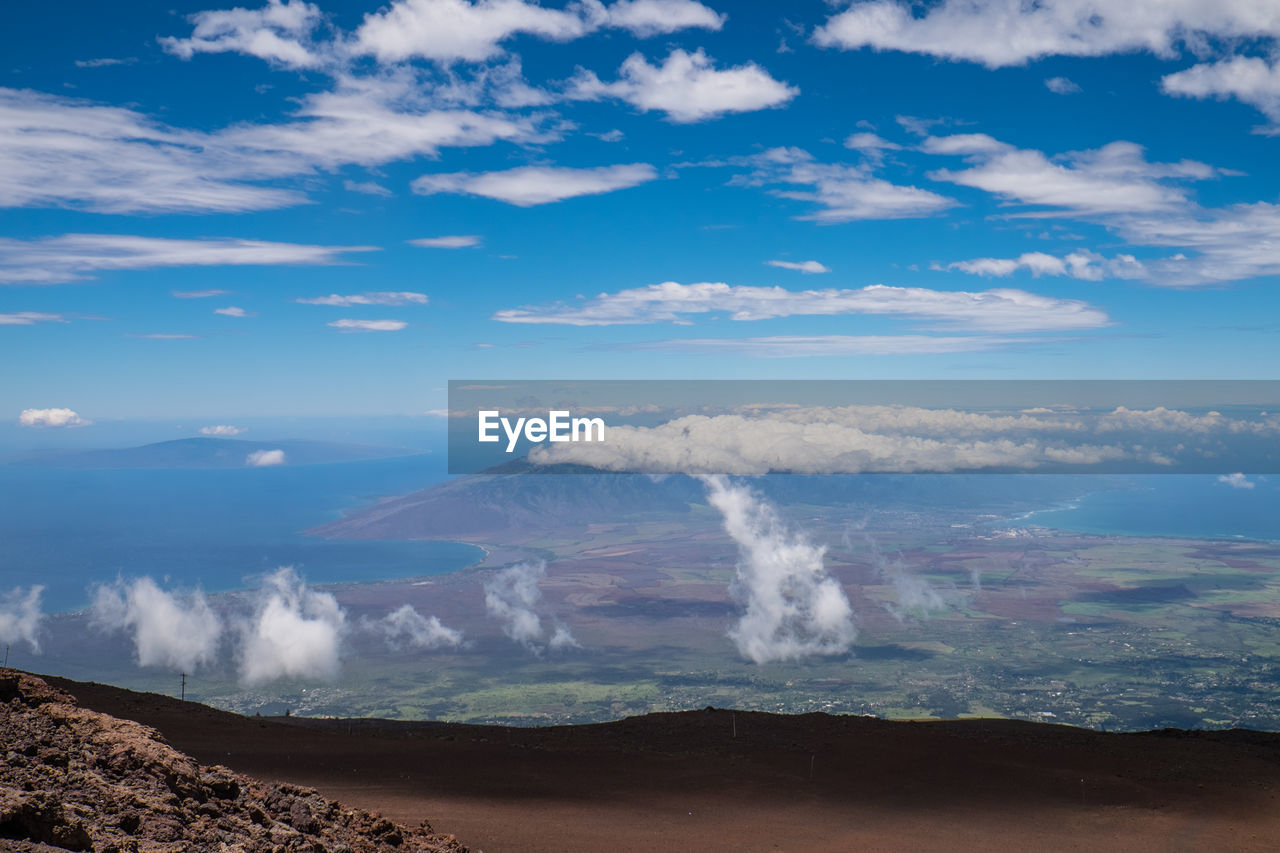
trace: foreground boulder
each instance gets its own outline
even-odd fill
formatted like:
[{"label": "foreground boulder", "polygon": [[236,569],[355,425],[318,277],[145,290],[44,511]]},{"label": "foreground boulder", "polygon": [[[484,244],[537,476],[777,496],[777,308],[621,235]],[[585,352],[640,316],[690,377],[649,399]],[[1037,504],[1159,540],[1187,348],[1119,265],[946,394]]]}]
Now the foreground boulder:
[{"label": "foreground boulder", "polygon": [[103,853],[176,853],[194,850],[231,853],[467,853],[453,837],[435,834],[426,822],[410,830],[363,810],[347,809],[309,789],[285,784],[268,784],[217,766],[201,767],[192,758],[171,748],[154,729],[79,707],[72,696],[27,673],[0,669],[0,850],[64,850]]}]

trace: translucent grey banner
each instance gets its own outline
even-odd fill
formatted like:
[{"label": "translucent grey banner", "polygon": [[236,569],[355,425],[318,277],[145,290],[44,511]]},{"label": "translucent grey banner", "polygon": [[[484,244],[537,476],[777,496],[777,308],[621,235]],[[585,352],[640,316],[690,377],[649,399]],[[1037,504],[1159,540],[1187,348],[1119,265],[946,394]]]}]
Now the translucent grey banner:
[{"label": "translucent grey banner", "polygon": [[1280,380],[1046,381],[1014,380],[904,381],[882,380],[455,380],[449,382],[449,473],[503,472],[582,473],[617,472],[702,475],[917,473],[1086,473],[1267,474],[1280,472]]}]

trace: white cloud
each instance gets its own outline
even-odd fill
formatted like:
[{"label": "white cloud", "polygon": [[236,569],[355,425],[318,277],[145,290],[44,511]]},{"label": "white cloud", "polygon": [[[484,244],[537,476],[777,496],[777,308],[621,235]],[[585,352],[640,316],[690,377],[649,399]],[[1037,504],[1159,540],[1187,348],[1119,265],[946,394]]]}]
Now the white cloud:
[{"label": "white cloud", "polygon": [[949,263],[945,268],[988,277],[1006,277],[1020,270],[1027,270],[1034,276],[1069,276],[1080,280],[1099,281],[1108,278],[1138,279],[1147,277],[1146,267],[1132,255],[1122,253],[1110,259],[1088,250],[1079,250],[1060,258],[1043,252],[1024,253],[1016,258],[981,258]]},{"label": "white cloud", "polygon": [[424,175],[412,182],[412,189],[419,194],[451,193],[484,197],[523,207],[556,202],[580,196],[600,194],[633,187],[657,178],[657,171],[648,164],[637,163],[593,168],[576,168],[530,166],[501,171],[482,173],[461,172]]},{"label": "white cloud", "polygon": [[1228,485],[1235,489],[1250,490],[1256,488],[1256,483],[1247,479],[1247,478],[1241,471],[1227,475],[1222,475],[1217,478],[1217,482]]},{"label": "white cloud", "polygon": [[308,45],[311,33],[322,20],[319,7],[301,0],[268,0],[267,5],[257,10],[238,8],[197,12],[190,18],[194,25],[192,36],[188,38],[163,37],[158,40],[169,52],[188,60],[196,53],[239,52],[297,69],[314,69],[324,62]]},{"label": "white cloud", "polygon": [[980,134],[967,134],[956,137],[931,137],[922,144],[927,153],[968,155],[973,165],[963,170],[939,169],[930,173],[930,179],[976,188],[1020,204],[1068,210],[1083,215],[1149,213],[1176,210],[1188,203],[1184,189],[1161,181],[1212,178],[1218,171],[1199,162],[1153,163],[1146,161],[1142,146],[1119,140],[1095,150],[1068,153],[1058,163],[1036,150],[1017,149]]},{"label": "white cloud", "polygon": [[373,77],[358,77],[337,71],[333,88],[301,97],[293,116],[279,123],[239,124],[209,132],[167,127],[136,111],[30,91],[0,88],[0,159],[10,165],[0,173],[0,207],[70,207],[108,213],[161,212],[233,212],[270,209],[305,203],[308,199],[300,191],[261,184],[266,181],[305,176],[350,165],[374,166],[418,156],[434,156],[442,147],[490,145],[501,140],[522,142],[547,141],[556,137],[537,127],[544,117],[512,115],[451,108],[434,97],[435,88],[409,68]]},{"label": "white cloud", "polygon": [[419,58],[445,63],[457,61],[478,62],[491,59],[504,53],[500,43],[518,34],[527,34],[555,41],[567,41],[584,35],[594,28],[578,9],[551,9],[518,0],[480,0],[474,3],[463,0],[397,0],[384,10],[366,15],[354,36],[353,53],[375,55],[383,63]]},{"label": "white cloud", "polygon": [[760,475],[772,472],[827,474],[946,472],[988,469],[1038,470],[1047,466],[1087,466],[1136,458],[1151,461],[1134,449],[1105,444],[1077,444],[1056,435],[1012,429],[996,419],[989,430],[938,434],[935,421],[957,418],[919,417],[911,410],[899,417],[899,423],[873,412],[871,417],[856,407],[811,407],[749,415],[686,415],[653,427],[611,426],[605,442],[544,444],[533,449],[527,458],[535,464],[575,463],[607,470],[653,473]]},{"label": "white cloud", "polygon": [[872,132],[865,131],[853,133],[844,140],[844,147],[860,152],[871,164],[879,166],[883,162],[885,156],[884,152],[902,150],[903,146],[885,139]]},{"label": "white cloud", "polygon": [[246,432],[246,429],[230,425],[213,425],[200,428],[198,432],[202,435],[221,437],[232,437]]},{"label": "white cloud", "polygon": [[388,197],[393,194],[390,190],[375,182],[370,181],[366,182],[360,182],[349,180],[344,180],[343,186],[347,191],[383,197]]},{"label": "white cloud", "polygon": [[245,464],[250,467],[269,467],[283,465],[286,463],[286,455],[283,450],[278,449],[268,450],[264,449],[251,452],[246,457]]},{"label": "white cloud", "polygon": [[240,680],[248,686],[281,679],[333,680],[337,676],[340,665],[341,640],[346,630],[346,614],[332,595],[311,590],[291,567],[283,567],[266,578],[257,598],[255,615],[240,626],[241,644],[239,650]]},{"label": "white cloud", "polygon": [[197,335],[182,333],[149,333],[143,334],[127,333],[125,337],[141,339],[158,340],[185,340],[194,339],[198,337]]},{"label": "white cloud", "polygon": [[722,28],[725,17],[704,5],[692,0],[617,0],[607,8],[609,26],[628,30],[637,36],[643,38],[661,34],[669,34],[683,29],[698,28],[718,31]]},{"label": "white cloud", "polygon": [[385,64],[416,58],[427,59],[445,65],[459,61],[476,63],[505,55],[502,43],[520,34],[561,42],[575,39],[604,27],[625,29],[640,37],[671,33],[685,28],[721,29],[723,17],[694,0],[620,0],[606,7],[596,0],[570,4],[561,9],[550,9],[522,0],[397,0],[384,10],[367,15],[355,34],[350,50],[358,55],[372,55]]},{"label": "white cloud", "polygon": [[11,313],[0,313],[0,326],[9,325],[21,325],[26,326],[44,323],[65,323],[70,322],[63,314],[24,311]]},{"label": "white cloud", "polygon": [[214,309],[213,313],[220,315],[236,318],[243,318],[255,316],[255,314],[247,311],[243,308],[236,306],[225,307]]},{"label": "white cloud", "polygon": [[826,273],[830,272],[830,268],[815,260],[811,260],[800,262],[795,262],[780,260],[771,260],[764,262],[768,265],[780,268],[797,271],[807,274]]},{"label": "white cloud", "polygon": [[91,425],[92,421],[83,418],[73,410],[66,408],[51,408],[41,409],[32,408],[22,410],[19,416],[19,424],[28,427],[70,427]]},{"label": "white cloud", "polygon": [[875,176],[872,167],[880,161],[871,157],[858,166],[819,163],[806,151],[795,148],[775,148],[750,157],[732,159],[730,165],[752,165],[753,172],[735,177],[730,183],[742,186],[763,186],[773,184],[811,186],[811,190],[772,190],[774,195],[784,198],[813,202],[821,206],[817,212],[796,218],[829,223],[876,219],[921,218],[947,209],[957,204],[953,199],[914,186],[898,185]]},{"label": "white cloud", "polygon": [[303,304],[344,307],[359,306],[384,306],[423,305],[428,304],[429,298],[426,294],[415,292],[365,292],[367,293],[345,295],[333,294],[321,297],[299,298],[294,301]]},{"label": "white cloud", "polygon": [[1062,76],[1048,78],[1044,81],[1047,88],[1053,93],[1063,95],[1076,94],[1082,92],[1082,88],[1076,83],[1070,79]]},{"label": "white cloud", "polygon": [[197,591],[181,596],[161,589],[151,577],[141,577],[128,582],[121,580],[95,587],[90,613],[91,623],[98,629],[109,632],[131,632],[138,664],[145,667],[160,666],[177,671],[190,672],[214,662],[223,630],[222,620],[213,611],[202,593]]},{"label": "white cloud", "polygon": [[[1264,202],[1208,208],[1196,204],[1176,182],[1211,178],[1226,173],[1200,162],[1148,163],[1140,146],[1127,142],[1115,142],[1093,151],[1072,152],[1053,159],[1038,151],[1017,149],[981,133],[925,138],[921,148],[928,153],[965,156],[972,167],[962,170],[935,170],[929,176],[985,190],[1010,204],[1033,206],[1014,215],[1029,217],[1076,217],[1107,226],[1132,245],[1177,249],[1171,256],[1139,260],[1123,252],[1109,259],[1083,250],[1061,260],[1068,274],[1083,278],[1140,278],[1153,285],[1183,287],[1225,283],[1280,273],[1280,259],[1272,249],[1280,239],[1280,205]],[[971,272],[1004,275],[1025,266],[1020,259],[975,259]],[[1041,261],[1043,275],[1054,262],[1041,253],[1028,253]]]},{"label": "white cloud", "polygon": [[910,355],[945,354],[987,351],[1026,342],[1025,339],[984,335],[951,336],[929,335],[815,335],[809,336],[782,335],[744,338],[686,338],[615,345],[619,349],[642,351],[694,352],[719,352],[766,358],[834,357],[852,355]]},{"label": "white cloud", "polygon": [[916,318],[937,327],[962,326],[973,329],[1026,332],[1091,329],[1110,325],[1105,312],[1080,300],[1058,299],[1009,288],[977,292],[947,291],[874,285],[858,289],[832,289],[793,291],[778,287],[735,286],[708,282],[689,284],[667,282],[598,296],[580,305],[569,306],[561,304],[498,311],[492,318],[501,322],[590,326],[665,322],[688,323],[687,315],[727,313],[734,322],[802,315],[834,315],[853,314],[892,315]]},{"label": "white cloud", "polygon": [[[0,238],[0,284],[52,284],[91,279],[97,271],[134,270],[190,266],[273,265],[328,265],[344,263],[341,255],[350,252],[374,251],[373,247],[321,246],[236,239],[215,239],[199,240],[104,234],[68,234],[32,240]],[[181,298],[197,298],[220,294],[226,291],[175,292]]]},{"label": "white cloud", "polygon": [[627,58],[619,69],[619,80],[605,84],[593,72],[582,70],[571,82],[567,93],[570,98],[592,100],[607,97],[620,99],[645,112],[655,110],[666,113],[670,120],[679,123],[691,123],[719,117],[727,113],[747,112],[779,106],[794,98],[799,92],[797,88],[775,80],[760,66],[750,63],[721,70],[715,68],[711,59],[700,49],[692,54],[675,48],[660,66],[650,65],[642,54],[636,53]]},{"label": "white cloud", "polygon": [[1017,65],[1047,56],[1098,56],[1144,50],[1171,59],[1182,44],[1198,49],[1209,39],[1257,38],[1280,35],[1280,9],[1254,0],[1221,0],[1217,2],[1168,2],[1164,0],[1132,0],[1122,3],[1105,3],[1098,0],[1042,0],[1033,4],[1012,0],[944,0],[920,11],[899,0],[875,0],[855,3],[834,15],[813,33],[818,45],[850,49],[869,48],[928,54],[946,59],[975,61],[990,67]]},{"label": "white cloud", "polygon": [[825,548],[810,544],[804,537],[788,529],[771,505],[744,486],[732,484],[722,476],[703,477],[709,503],[723,515],[725,530],[738,546],[740,557],[730,592],[746,610],[728,634],[742,655],[758,664],[821,655],[831,655],[847,653],[856,637],[852,608],[839,583],[827,573],[824,564]]},{"label": "white cloud", "polygon": [[43,585],[33,585],[24,591],[22,587],[16,587],[0,596],[0,644],[9,645],[21,641],[26,642],[33,652],[39,653],[39,636],[41,624],[44,617],[41,607]]},{"label": "white cloud", "polygon": [[76,60],[74,64],[79,68],[94,68],[107,67],[121,65],[129,65],[137,62],[137,57],[115,58],[105,57],[86,60]]},{"label": "white cloud", "polygon": [[231,291],[220,289],[204,289],[206,290],[186,291],[172,291],[171,295],[176,298],[183,299],[200,299],[228,295]]},{"label": "white cloud", "polygon": [[1161,81],[1162,89],[1167,94],[1198,98],[1235,98],[1258,109],[1273,123],[1265,132],[1280,135],[1280,64],[1257,57],[1235,56],[1218,62],[1198,64],[1188,69],[1165,76]]},{"label": "white cloud", "polygon": [[371,320],[349,319],[344,318],[327,324],[328,326],[339,329],[345,332],[371,332],[394,331],[402,330],[408,326],[407,321],[391,320]]},{"label": "white cloud", "polygon": [[416,649],[455,648],[463,644],[463,636],[461,631],[444,626],[436,616],[424,617],[411,604],[404,604],[381,620],[364,622],[368,630],[383,634],[389,646],[394,647],[406,646]]},{"label": "white cloud", "polygon": [[424,248],[436,248],[453,249],[479,247],[483,239],[477,235],[449,235],[436,237],[411,239],[406,242],[412,245]]},{"label": "white cloud", "polygon": [[[545,562],[539,561],[534,563],[521,563],[502,570],[484,582],[485,604],[489,616],[501,622],[503,633],[513,640],[536,654],[540,654],[544,649],[543,643],[548,631],[536,609],[542,597],[539,585],[546,575]],[[578,646],[568,628],[552,620],[550,638],[545,641],[552,650]]]}]

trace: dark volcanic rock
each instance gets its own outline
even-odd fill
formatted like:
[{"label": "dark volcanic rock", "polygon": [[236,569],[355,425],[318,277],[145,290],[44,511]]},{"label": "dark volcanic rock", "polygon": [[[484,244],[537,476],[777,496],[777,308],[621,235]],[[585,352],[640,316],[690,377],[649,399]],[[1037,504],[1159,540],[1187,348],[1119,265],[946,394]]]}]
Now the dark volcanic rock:
[{"label": "dark volcanic rock", "polygon": [[219,766],[205,767],[169,746],[154,729],[79,707],[70,695],[31,675],[0,669],[0,731],[3,735],[4,760],[0,763],[0,850],[176,853],[195,850],[228,853],[292,853],[347,850],[351,853],[465,853],[466,849],[451,836],[437,835],[426,823],[409,830],[368,811],[346,809],[311,790],[292,785],[263,783]]}]

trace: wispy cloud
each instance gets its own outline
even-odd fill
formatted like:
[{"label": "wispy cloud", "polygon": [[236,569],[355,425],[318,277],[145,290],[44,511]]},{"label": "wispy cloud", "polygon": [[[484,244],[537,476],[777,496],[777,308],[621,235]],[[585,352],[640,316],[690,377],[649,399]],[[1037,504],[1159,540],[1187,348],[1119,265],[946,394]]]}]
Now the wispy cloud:
[{"label": "wispy cloud", "polygon": [[[328,265],[345,263],[344,254],[376,250],[366,246],[323,246],[237,239],[194,240],[107,234],[68,234],[60,236],[29,240],[0,238],[0,284],[55,284],[95,278],[97,272],[195,266],[268,265]],[[180,298],[198,298],[220,294],[225,291],[179,291],[174,294]]]},{"label": "wispy cloud", "polygon": [[394,320],[372,320],[350,319],[342,319],[326,324],[345,332],[372,332],[401,331],[409,325],[406,321]]},{"label": "wispy cloud", "polygon": [[296,302],[302,304],[343,307],[360,306],[383,306],[426,305],[430,300],[426,294],[415,292],[393,292],[385,291],[344,295],[334,294],[318,297],[297,298]]},{"label": "wispy cloud", "polygon": [[23,311],[25,312],[0,313],[0,326],[9,325],[18,325],[27,326],[48,323],[67,323],[71,321],[64,315],[51,313]]},{"label": "wispy cloud", "polygon": [[385,187],[375,182],[370,181],[362,182],[353,181],[348,179],[343,181],[343,188],[351,192],[382,197],[389,197],[394,194]]},{"label": "wispy cloud", "polygon": [[228,306],[226,307],[214,309],[214,314],[237,318],[245,318],[257,315],[241,307],[235,306]]},{"label": "wispy cloud", "polygon": [[171,295],[176,298],[183,299],[197,299],[210,298],[230,294],[231,291],[220,289],[204,289],[206,290],[184,291],[172,291]]},{"label": "wispy cloud", "polygon": [[470,195],[493,199],[523,207],[552,203],[581,196],[600,194],[633,187],[657,178],[657,172],[650,164],[631,164],[579,169],[563,167],[529,166],[502,171],[479,173],[460,172],[423,175],[412,182],[412,191],[424,195],[443,193]]},{"label": "wispy cloud", "polygon": [[554,305],[503,310],[493,316],[500,322],[589,326],[668,322],[689,323],[688,316],[704,314],[728,314],[733,321],[749,321],[790,316],[859,314],[908,316],[935,327],[965,327],[990,331],[1055,331],[1099,328],[1111,324],[1105,312],[1080,300],[1059,299],[1008,288],[977,292],[947,291],[874,285],[858,289],[833,289],[792,291],[777,287],[736,286],[708,282],[689,284],[669,282],[597,296],[579,305]]},{"label": "wispy cloud", "polygon": [[451,235],[438,237],[413,239],[406,241],[411,245],[424,248],[434,248],[453,249],[479,247],[483,239],[476,235]]},{"label": "wispy cloud", "polygon": [[781,260],[771,260],[765,262],[767,265],[785,269],[792,270],[807,274],[826,273],[831,272],[830,268],[815,260],[811,260],[800,262],[796,262]]}]

